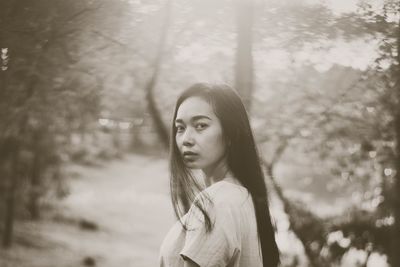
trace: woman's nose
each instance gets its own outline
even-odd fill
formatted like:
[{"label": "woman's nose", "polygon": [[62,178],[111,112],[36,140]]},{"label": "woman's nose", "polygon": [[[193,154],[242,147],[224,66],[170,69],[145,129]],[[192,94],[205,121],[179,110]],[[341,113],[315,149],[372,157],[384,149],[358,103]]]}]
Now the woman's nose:
[{"label": "woman's nose", "polygon": [[193,146],[194,142],[193,135],[189,129],[185,131],[183,138],[183,145],[186,146]]}]

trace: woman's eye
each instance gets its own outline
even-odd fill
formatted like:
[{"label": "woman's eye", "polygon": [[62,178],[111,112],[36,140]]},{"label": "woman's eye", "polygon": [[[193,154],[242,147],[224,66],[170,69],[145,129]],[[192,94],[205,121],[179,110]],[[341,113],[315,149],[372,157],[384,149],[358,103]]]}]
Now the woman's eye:
[{"label": "woman's eye", "polygon": [[176,129],[178,133],[180,133],[184,131],[184,127],[179,125],[175,127],[177,128]]},{"label": "woman's eye", "polygon": [[203,123],[200,123],[196,125],[196,129],[198,130],[202,130],[206,128],[208,125]]}]

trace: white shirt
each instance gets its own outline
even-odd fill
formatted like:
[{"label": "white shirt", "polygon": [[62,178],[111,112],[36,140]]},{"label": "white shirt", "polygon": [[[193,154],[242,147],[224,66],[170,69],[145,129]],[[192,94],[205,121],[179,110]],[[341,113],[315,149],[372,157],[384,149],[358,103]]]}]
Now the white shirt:
[{"label": "white shirt", "polygon": [[262,260],[259,241],[258,240],[256,218],[252,199],[249,193],[245,187],[222,180],[213,184],[200,193],[196,200],[205,192],[213,202],[213,205],[205,205],[205,209],[209,214],[213,227],[211,232],[207,233],[203,221],[203,216],[199,209],[193,204],[188,212],[181,219],[187,223],[189,229],[186,232],[178,220],[166,236],[161,246],[160,253],[160,266],[165,267],[182,267],[184,262],[182,256],[188,257],[202,267],[250,267],[262,267]]}]

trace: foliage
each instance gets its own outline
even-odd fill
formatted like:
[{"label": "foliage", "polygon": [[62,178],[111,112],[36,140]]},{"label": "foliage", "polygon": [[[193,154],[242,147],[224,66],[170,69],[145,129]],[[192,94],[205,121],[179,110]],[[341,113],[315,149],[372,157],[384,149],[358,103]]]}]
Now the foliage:
[{"label": "foliage", "polygon": [[87,27],[83,17],[96,11],[100,6],[89,1],[71,4],[61,1],[42,1],[8,1],[0,4],[2,14],[1,19],[2,52],[0,79],[2,87],[0,91],[0,143],[2,152],[0,156],[1,190],[0,194],[5,204],[0,213],[4,219],[3,234],[3,242],[6,247],[10,245],[14,216],[30,217],[37,220],[40,216],[40,208],[44,197],[56,190],[56,196],[63,196],[66,192],[62,166],[71,156],[71,144],[75,135],[79,134],[84,138],[87,133],[98,128],[97,121],[101,108],[100,96],[103,84],[101,77],[90,69],[85,59],[79,52],[83,50],[81,41]]},{"label": "foliage", "polygon": [[[287,192],[306,180],[302,188],[314,194],[347,197],[348,202],[363,206],[335,219],[333,223],[318,217],[304,205],[292,205],[293,223],[305,245],[319,254],[323,253],[330,232],[342,231],[344,239],[351,236],[351,246],[365,247],[371,242],[374,249],[387,251],[386,235],[388,226],[376,226],[392,214],[395,194],[393,190],[395,157],[394,108],[399,104],[395,94],[397,63],[396,36],[398,10],[396,1],[381,1],[378,8],[367,1],[360,1],[356,11],[338,14],[325,2],[311,4],[307,1],[256,1],[253,32],[254,86],[251,118],[264,158],[272,165],[277,180]],[[119,124],[129,125],[136,146],[152,146],[152,125],[144,102],[146,85],[154,71],[153,66],[163,25],[164,1],[89,1],[73,2],[41,0],[37,1],[6,1],[0,4],[0,38],[1,42],[0,139],[0,193],[8,191],[17,182],[18,207],[36,201],[51,187],[61,184],[62,163],[72,158],[86,160],[92,153],[107,158],[117,154],[121,135]],[[170,121],[174,100],[182,89],[196,81],[233,83],[234,79],[234,55],[236,47],[235,12],[233,1],[173,1],[171,27],[165,43],[165,51],[154,93],[164,124]],[[347,250],[333,241],[330,245],[330,257],[337,261]],[[344,49],[358,44],[359,53],[349,53],[348,59],[337,59]],[[301,169],[308,169],[307,177],[299,177]],[[111,141],[103,141],[107,134],[112,135]],[[99,130],[98,119],[105,123]],[[20,166],[17,173],[13,164]]]}]

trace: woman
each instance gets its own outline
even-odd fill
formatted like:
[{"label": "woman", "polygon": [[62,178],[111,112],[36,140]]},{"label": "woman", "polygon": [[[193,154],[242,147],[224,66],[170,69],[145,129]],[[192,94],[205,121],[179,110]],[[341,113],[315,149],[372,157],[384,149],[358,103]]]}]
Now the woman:
[{"label": "woman", "polygon": [[[171,196],[175,214],[179,220],[166,236],[160,250],[161,266],[176,267],[206,266],[275,267],[279,264],[279,252],[276,244],[268,206],[267,192],[263,174],[246,110],[239,96],[230,87],[221,85],[195,84],[182,93],[176,104],[172,125],[170,166],[171,172]],[[204,179],[203,187],[195,175],[194,170],[200,170]]]}]

